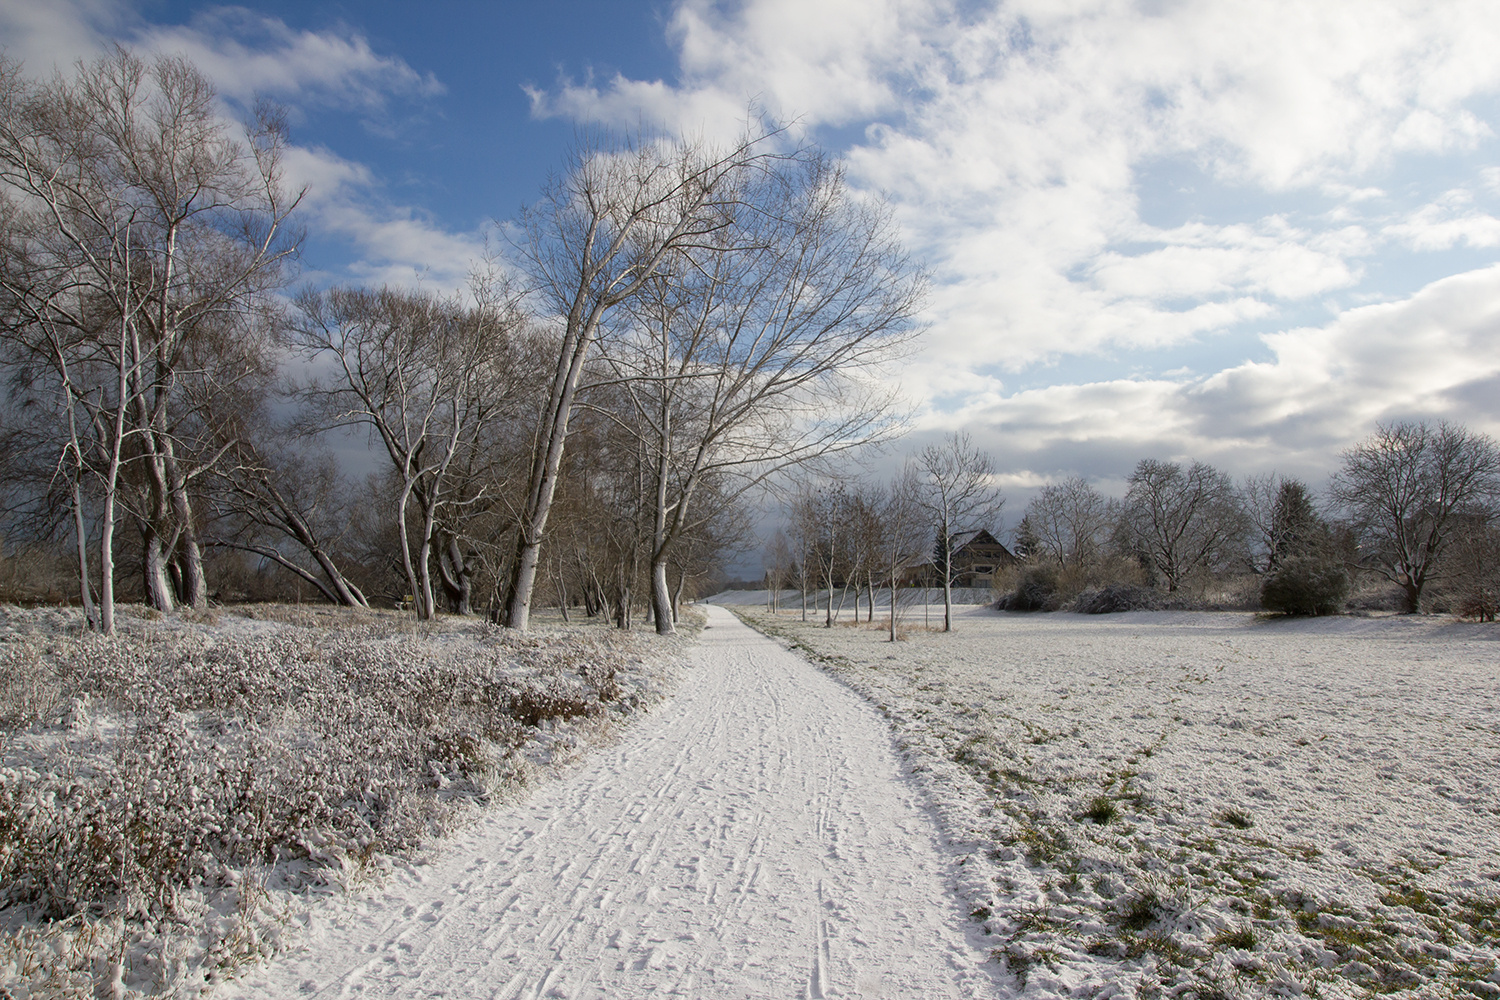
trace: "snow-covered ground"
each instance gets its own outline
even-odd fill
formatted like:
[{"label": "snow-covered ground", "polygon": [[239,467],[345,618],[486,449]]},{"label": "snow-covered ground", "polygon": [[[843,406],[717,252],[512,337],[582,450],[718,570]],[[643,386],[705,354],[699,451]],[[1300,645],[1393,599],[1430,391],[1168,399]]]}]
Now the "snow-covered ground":
[{"label": "snow-covered ground", "polygon": [[639,722],[623,740],[517,807],[496,810],[425,863],[403,868],[384,886],[311,911],[291,953],[226,991],[230,996],[265,997],[641,998],[662,995],[709,998],[813,997],[970,998],[1004,994],[952,887],[957,865],[902,765],[887,727],[868,702],[716,608],[673,700]]},{"label": "snow-covered ground", "polygon": [[[899,588],[897,592],[897,605],[906,617],[937,614],[940,624],[943,605],[943,591],[938,588]],[[726,590],[707,599],[702,603],[727,607],[768,607],[772,600],[772,590]],[[955,588],[950,592],[953,605],[988,605],[994,603],[997,595],[991,588]],[[855,616],[855,596],[852,590],[836,591],[832,591],[832,605],[839,621],[852,620]],[[775,594],[780,610],[800,610],[804,599],[800,591],[793,589],[783,589]],[[808,591],[805,599],[809,615],[824,612],[829,605],[829,592],[825,590]],[[876,588],[874,595],[874,604],[877,610],[890,607],[890,588]],[[869,595],[862,591],[859,597],[859,616],[865,616]]]},{"label": "snow-covered ground", "polygon": [[620,632],[601,623],[540,622],[525,635],[455,617],[419,625],[408,615],[318,607],[265,606],[164,616],[124,607],[115,639],[86,634],[77,610],[0,608],[0,999],[198,995],[199,988],[279,949],[287,919],[348,883],[364,879],[501,801],[514,801],[604,743],[676,687],[682,650],[692,641]]},{"label": "snow-covered ground", "polygon": [[947,833],[968,850],[963,887],[975,923],[1027,997],[1317,995],[1500,996],[1500,628],[1443,619],[1406,617],[1267,620],[1241,613],[1015,614],[965,608],[952,634],[912,629],[899,644],[885,642],[880,623],[825,629],[742,605],[736,612],[809,652],[887,713],[910,760],[916,762]]}]

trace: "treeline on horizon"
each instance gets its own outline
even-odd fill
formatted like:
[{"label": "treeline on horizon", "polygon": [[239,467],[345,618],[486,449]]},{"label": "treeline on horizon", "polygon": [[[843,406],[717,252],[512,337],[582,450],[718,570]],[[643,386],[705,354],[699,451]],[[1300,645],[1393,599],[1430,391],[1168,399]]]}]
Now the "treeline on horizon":
[{"label": "treeline on horizon", "polygon": [[[627,627],[644,606],[660,632],[671,632],[678,598],[718,572],[721,554],[746,536],[749,499],[786,471],[889,435],[897,423],[879,371],[909,347],[926,277],[900,246],[887,211],[849,193],[838,165],[773,124],[751,123],[738,141],[722,145],[649,136],[582,143],[535,203],[507,224],[504,250],[476,263],[467,289],[448,295],[394,287],[297,287],[300,193],[285,184],[285,116],[264,104],[241,129],[223,118],[209,81],[183,58],[143,60],[122,49],[43,82],[0,60],[0,466],[4,598],[79,603],[91,628],[112,632],[117,599],[140,600],[161,612],[220,601],[316,597],[347,606],[408,605],[424,620],[440,612],[487,613],[496,623],[524,629],[537,602],[577,605]],[[352,477],[335,453],[364,438],[376,473]]]},{"label": "treeline on horizon", "polygon": [[[1031,500],[1009,539],[1015,560],[994,575],[997,607],[1022,611],[1073,610],[1093,613],[1168,607],[1256,606],[1284,614],[1317,615],[1341,612],[1350,604],[1413,613],[1432,609],[1493,622],[1500,607],[1500,446],[1490,437],[1450,423],[1395,422],[1344,452],[1341,465],[1319,494],[1302,480],[1269,473],[1236,480],[1210,464],[1143,459],[1135,467],[1123,498],[1107,497],[1080,476],[1044,487]],[[921,451],[891,482],[804,481],[791,506],[789,519],[765,550],[763,586],[775,592],[789,586],[808,591],[853,590],[856,620],[862,591],[873,622],[875,589],[918,585],[911,569],[923,566],[945,590],[945,629],[951,627],[951,587],[969,567],[953,563],[952,551],[970,531],[992,528],[1004,498],[991,486],[994,463],[963,434]],[[830,625],[835,617],[831,596],[824,616]]]}]

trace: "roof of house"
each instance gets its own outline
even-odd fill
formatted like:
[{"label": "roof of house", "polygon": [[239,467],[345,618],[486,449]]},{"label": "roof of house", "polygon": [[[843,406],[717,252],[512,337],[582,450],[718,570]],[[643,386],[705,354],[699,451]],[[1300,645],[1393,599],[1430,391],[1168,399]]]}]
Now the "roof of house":
[{"label": "roof of house", "polygon": [[978,529],[964,532],[956,533],[952,536],[952,548],[955,553],[972,544],[985,544],[998,546],[1005,550],[1005,546],[986,529]]}]

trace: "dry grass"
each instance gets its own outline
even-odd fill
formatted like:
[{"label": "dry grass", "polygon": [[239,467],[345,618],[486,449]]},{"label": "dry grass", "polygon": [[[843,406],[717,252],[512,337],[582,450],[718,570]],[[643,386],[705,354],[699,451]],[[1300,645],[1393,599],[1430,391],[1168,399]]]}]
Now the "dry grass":
[{"label": "dry grass", "polygon": [[519,635],[458,618],[417,626],[406,616],[325,608],[259,607],[160,617],[129,613],[117,639],[84,634],[69,612],[2,610],[0,658],[0,924],[0,997],[42,983],[41,996],[111,995],[115,980],[143,994],[185,994],[275,949],[286,892],[345,883],[378,857],[411,849],[451,828],[489,800],[526,786],[549,760],[562,760],[609,731],[612,719],[651,703],[666,683],[657,662],[676,648],[648,637],[586,627]]}]

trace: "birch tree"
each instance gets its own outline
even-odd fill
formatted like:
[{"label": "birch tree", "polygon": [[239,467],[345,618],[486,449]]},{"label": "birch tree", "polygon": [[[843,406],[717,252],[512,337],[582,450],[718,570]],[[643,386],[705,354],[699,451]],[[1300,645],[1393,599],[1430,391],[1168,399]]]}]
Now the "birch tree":
[{"label": "birch tree", "polygon": [[310,380],[299,391],[308,408],[308,417],[319,429],[347,426],[365,427],[383,448],[396,482],[396,525],[409,593],[419,619],[430,619],[437,613],[433,579],[434,545],[443,508],[454,503],[454,462],[467,449],[480,446],[502,416],[509,416],[525,384],[525,365],[514,355],[517,314],[466,308],[455,300],[404,291],[337,288],[300,295],[292,340],[307,358],[331,360],[334,375]]},{"label": "birch tree", "polygon": [[740,211],[739,197],[744,175],[774,158],[768,133],[744,139],[725,151],[699,144],[664,140],[579,148],[568,169],[520,219],[517,249],[538,303],[556,320],[558,335],[548,394],[541,410],[532,465],[518,522],[517,550],[503,618],[506,626],[526,630],[550,511],[555,498],[579,385],[592,350],[612,313],[662,273],[663,263],[677,251],[699,243],[734,224]]},{"label": "birch tree", "polygon": [[[207,594],[191,493],[194,481],[217,462],[222,452],[195,453],[182,435],[187,387],[199,373],[192,366],[207,355],[205,339],[248,344],[266,292],[278,285],[299,241],[285,223],[301,196],[284,192],[280,176],[285,127],[274,111],[265,108],[239,138],[217,114],[210,82],[184,59],[161,56],[149,64],[120,48],[90,65],[80,65],[73,78],[33,84],[14,63],[0,63],[0,188],[5,192],[8,253],[3,279],[13,324],[30,362],[48,369],[69,426],[67,450],[81,469],[82,415],[92,429],[94,452],[87,465],[103,486],[100,626],[113,629],[113,539],[117,491],[127,463],[140,477],[144,492],[135,512],[143,534],[145,588],[153,606],[169,611],[179,600],[201,607]],[[259,374],[258,364],[232,370],[221,364],[212,379],[198,378],[199,388],[233,393],[238,376]],[[177,567],[177,586],[169,583],[169,560]]]},{"label": "birch tree", "polygon": [[916,502],[926,515],[935,537],[934,557],[942,580],[944,595],[944,632],[952,631],[953,538],[962,532],[985,526],[997,517],[1004,501],[992,482],[995,470],[990,456],[974,446],[967,432],[956,432],[949,441],[928,446],[915,458]]},{"label": "birch tree", "polygon": [[605,350],[634,403],[633,421],[653,461],[653,522],[650,546],[651,595],[659,632],[671,632],[666,566],[678,541],[719,513],[712,504],[697,505],[708,481],[720,502],[732,503],[786,469],[866,444],[898,426],[890,393],[868,376],[896,358],[909,341],[925,276],[901,248],[887,212],[852,201],[840,170],[819,155],[805,154],[762,165],[739,183],[740,214],[732,224],[674,250],[631,305],[632,325]]}]

